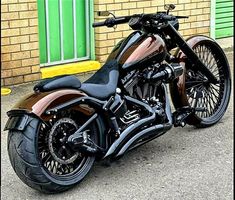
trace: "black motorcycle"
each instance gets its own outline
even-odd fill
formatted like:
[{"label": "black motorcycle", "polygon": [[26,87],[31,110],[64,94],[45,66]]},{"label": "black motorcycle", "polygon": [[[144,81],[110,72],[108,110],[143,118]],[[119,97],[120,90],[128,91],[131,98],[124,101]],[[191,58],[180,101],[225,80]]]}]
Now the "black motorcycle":
[{"label": "black motorcycle", "polygon": [[[104,65],[90,78],[82,83],[73,74],[46,79],[36,85],[33,93],[26,96],[20,101],[7,113],[9,117],[5,130],[9,130],[8,141],[8,151],[12,167],[23,182],[34,189],[47,193],[55,193],[65,191],[81,181],[88,173],[96,160],[102,160],[111,161],[119,158],[129,151],[162,135],[175,126],[193,125],[197,127],[208,127],[218,122],[225,113],[230,99],[231,87],[230,68],[224,52],[214,39],[204,36],[192,36],[185,41],[177,31],[179,27],[178,19],[187,17],[170,15],[168,11],[174,9],[174,5],[166,5],[167,12],[160,12],[152,14],[136,14],[131,16],[113,17],[107,19],[103,22],[94,23],[92,27],[104,26],[113,27],[119,24],[128,23],[134,31],[115,46]],[[172,113],[166,87],[168,83],[175,112]],[[107,16],[110,12],[98,12],[102,16]],[[173,56],[170,50],[175,50]]]}]

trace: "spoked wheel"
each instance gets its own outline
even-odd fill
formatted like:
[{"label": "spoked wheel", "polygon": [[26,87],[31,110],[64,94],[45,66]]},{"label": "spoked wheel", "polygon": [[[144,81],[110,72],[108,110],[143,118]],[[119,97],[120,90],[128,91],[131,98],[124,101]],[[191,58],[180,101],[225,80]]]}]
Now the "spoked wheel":
[{"label": "spoked wheel", "polygon": [[73,151],[67,142],[68,137],[74,133],[78,129],[78,125],[73,119],[67,118],[62,118],[57,121],[53,125],[49,132],[46,131],[47,127],[42,125],[39,132],[38,143],[38,151],[40,160],[45,170],[52,176],[61,180],[66,179],[74,174],[82,168],[92,158],[82,155],[81,153]]},{"label": "spoked wheel", "polygon": [[[67,190],[82,180],[89,172],[95,160],[95,156],[87,156],[77,151],[75,151],[67,144],[67,138],[72,134],[88,119],[83,113],[73,112],[68,111],[55,116],[46,123],[41,122],[37,119],[33,118],[24,131],[15,133],[14,131],[9,133],[8,142],[8,150],[10,159],[15,172],[24,183],[33,188],[46,193],[58,193]],[[89,126],[89,130],[86,130],[88,137],[96,144],[98,140],[97,132],[98,133],[97,125],[94,123]]]},{"label": "spoked wheel", "polygon": [[186,65],[185,87],[187,98],[188,105],[195,108],[200,108],[200,111],[196,111],[189,119],[195,126],[200,127],[207,127],[216,123],[221,119],[225,112],[227,108],[229,102],[231,90],[231,86],[230,71],[229,65],[225,55],[222,49],[215,43],[211,41],[204,41],[197,44],[193,49],[198,56],[216,78],[218,82],[215,84],[210,82],[201,72],[191,68],[188,62]]}]

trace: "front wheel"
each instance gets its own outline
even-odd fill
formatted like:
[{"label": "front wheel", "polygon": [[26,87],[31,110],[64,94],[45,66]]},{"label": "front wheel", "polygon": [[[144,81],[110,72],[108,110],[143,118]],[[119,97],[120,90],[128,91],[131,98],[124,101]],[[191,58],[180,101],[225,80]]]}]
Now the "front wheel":
[{"label": "front wheel", "polygon": [[[180,95],[173,95],[173,102],[176,108],[184,106],[189,106],[195,108],[202,108],[202,110],[198,111],[193,114],[187,119],[187,123],[193,125],[197,127],[207,127],[212,125],[218,122],[223,116],[228,106],[231,92],[231,80],[230,69],[229,64],[225,55],[223,51],[219,45],[215,41],[209,40],[203,40],[194,45],[192,48],[201,60],[207,67],[216,78],[219,82],[216,84],[210,83],[204,74],[199,71],[191,66],[190,62],[186,60],[185,64],[184,83],[184,87],[181,86],[182,91]],[[172,93],[179,89],[173,86],[171,89]]]},{"label": "front wheel", "polygon": [[[95,156],[86,156],[81,153],[73,151],[66,143],[66,138],[76,131],[80,125],[78,121],[68,117],[69,116],[59,116],[59,118],[51,120],[47,125],[34,118],[30,122],[27,126],[24,131],[10,131],[8,137],[8,152],[10,160],[15,172],[22,181],[29,186],[45,193],[58,193],[69,189],[82,180],[90,170],[95,160]],[[97,142],[97,130],[95,125],[89,126],[89,137],[95,142]]]}]

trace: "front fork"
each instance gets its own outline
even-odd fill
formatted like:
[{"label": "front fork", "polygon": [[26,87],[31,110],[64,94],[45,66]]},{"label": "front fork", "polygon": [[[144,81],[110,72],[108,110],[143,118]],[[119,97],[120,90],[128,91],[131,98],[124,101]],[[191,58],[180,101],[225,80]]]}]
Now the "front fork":
[{"label": "front fork", "polygon": [[191,62],[192,64],[192,68],[201,72],[206,76],[209,81],[210,82],[215,84],[219,82],[218,81],[216,78],[207,67],[203,63],[197,55],[193,50],[182,37],[170,23],[164,28],[164,32],[171,37],[171,38],[179,47],[186,56]]}]

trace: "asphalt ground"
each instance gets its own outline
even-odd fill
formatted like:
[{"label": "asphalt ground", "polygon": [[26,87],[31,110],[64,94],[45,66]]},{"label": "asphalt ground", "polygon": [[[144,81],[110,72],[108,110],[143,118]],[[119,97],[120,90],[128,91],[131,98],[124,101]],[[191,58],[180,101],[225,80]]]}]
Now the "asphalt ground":
[{"label": "asphalt ground", "polygon": [[[234,116],[233,105],[233,96],[232,94],[229,106],[226,113],[220,122],[212,127],[204,129],[199,129],[189,126],[182,128],[174,128],[162,136],[130,152],[118,161],[112,163],[111,167],[105,167],[99,163],[96,163],[92,170],[82,183],[67,192],[54,195],[45,195],[34,190],[23,184],[14,172],[9,160],[7,150],[7,132],[1,131],[1,199],[5,200],[10,199],[25,199],[42,200],[46,199],[81,200],[113,200],[111,199],[120,200],[143,200],[151,199],[158,200],[198,200],[202,199],[211,200],[233,200],[233,148],[234,134],[233,121]],[[1,114],[2,130],[7,120],[6,112],[24,95],[32,91],[33,83],[12,88],[11,95],[2,97]],[[233,52],[226,53],[229,59],[233,76]]]}]

